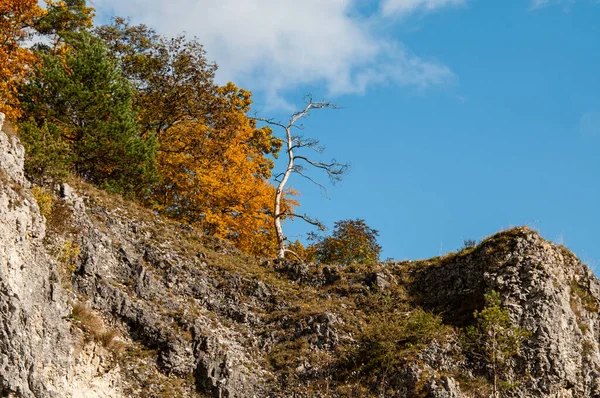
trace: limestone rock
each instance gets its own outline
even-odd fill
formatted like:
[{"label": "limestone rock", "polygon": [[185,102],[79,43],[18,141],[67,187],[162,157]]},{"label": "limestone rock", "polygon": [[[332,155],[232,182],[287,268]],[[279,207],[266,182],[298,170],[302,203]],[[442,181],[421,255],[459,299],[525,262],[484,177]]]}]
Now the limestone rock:
[{"label": "limestone rock", "polygon": [[[452,339],[431,342],[410,354],[395,373],[387,376],[394,381],[385,394],[396,397],[426,396],[433,398],[478,397],[487,392],[467,383],[481,373],[464,352],[459,339],[461,328],[473,322],[473,311],[482,309],[486,292],[500,291],[503,306],[509,310],[512,323],[532,332],[508,375],[520,381],[507,395],[513,397],[600,397],[600,283],[590,270],[565,248],[551,244],[526,227],[499,233],[475,247],[430,260],[380,264],[368,271],[337,266],[320,267],[295,261],[266,261],[245,256],[226,242],[200,234],[187,226],[164,220],[152,212],[84,185],[58,185],[55,207],[61,216],[45,223],[23,172],[24,152],[16,137],[0,132],[0,396],[19,397],[287,397],[348,396],[342,387],[379,394],[380,380],[346,373],[345,355],[350,355],[359,344],[373,300],[398,299],[440,315],[454,334]],[[84,326],[70,314],[75,304],[84,302],[100,321]],[[390,301],[394,316],[407,316],[411,310],[395,310],[398,302]],[[115,335],[120,346],[110,348]]]}]

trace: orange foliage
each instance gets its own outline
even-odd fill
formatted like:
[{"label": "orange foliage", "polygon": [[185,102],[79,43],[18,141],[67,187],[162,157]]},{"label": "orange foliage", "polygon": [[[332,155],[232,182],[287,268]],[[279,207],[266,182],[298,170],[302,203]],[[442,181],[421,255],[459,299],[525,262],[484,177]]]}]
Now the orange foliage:
[{"label": "orange foliage", "polygon": [[21,44],[31,37],[31,28],[35,22],[44,12],[38,5],[37,0],[1,0],[0,5],[0,109],[10,120],[17,117],[21,114],[18,108],[17,89],[18,84],[26,77],[30,66],[35,59],[30,50],[21,47]]},{"label": "orange foliage", "polygon": [[160,149],[157,158],[161,180],[154,189],[151,200],[157,210],[179,220],[193,224],[199,224],[207,233],[230,240],[241,250],[258,255],[272,255],[276,248],[272,212],[276,189],[268,181],[274,163],[264,155],[276,153],[282,143],[272,137],[270,128],[258,129],[254,121],[245,116],[251,103],[250,93],[230,83],[225,86],[215,88],[215,96],[210,108],[210,119],[193,119],[176,123],[159,136]]},{"label": "orange foliage", "polygon": [[79,27],[88,28],[92,26],[93,9],[85,6],[85,1],[69,1],[71,2],[46,0],[46,10],[40,7],[37,0],[0,0],[0,112],[4,112],[9,119],[15,119],[21,115],[17,93],[19,84],[26,78],[36,57],[29,49],[22,46],[32,36],[35,31],[45,35],[54,34],[62,30],[73,30]]}]

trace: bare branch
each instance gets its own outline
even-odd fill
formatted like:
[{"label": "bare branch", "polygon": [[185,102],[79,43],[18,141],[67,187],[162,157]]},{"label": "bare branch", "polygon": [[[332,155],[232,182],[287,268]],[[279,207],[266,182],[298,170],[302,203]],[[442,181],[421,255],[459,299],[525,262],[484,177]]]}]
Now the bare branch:
[{"label": "bare branch", "polygon": [[321,223],[318,219],[314,219],[310,217],[305,214],[304,215],[296,214],[287,214],[291,217],[297,217],[312,225],[316,226],[319,230],[324,231],[325,227],[323,223]]},{"label": "bare branch", "polygon": [[[295,172],[321,188],[327,197],[327,191],[324,186],[304,173],[306,165],[314,167],[325,171],[332,183],[339,181],[349,165],[338,163],[334,159],[329,163],[311,160],[305,156],[299,156],[294,153],[296,149],[307,148],[321,154],[324,150],[317,139],[308,139],[300,135],[292,136],[292,129],[302,130],[303,126],[298,123],[300,119],[307,117],[312,109],[339,108],[330,102],[313,102],[312,95],[306,95],[306,105],[303,109],[292,114],[287,124],[270,119],[255,117],[251,119],[282,128],[285,132],[283,139],[288,160],[287,166],[284,172],[275,176],[274,180],[278,182],[276,189],[273,215],[278,246],[278,258],[284,258],[286,251],[286,239],[282,227],[282,220],[286,215],[283,199],[286,185],[291,174]],[[298,217],[309,223],[323,230],[324,226],[319,222],[304,215],[290,214],[290,217]],[[296,164],[296,160],[304,160],[305,165]]]},{"label": "bare branch", "polygon": [[285,253],[289,253],[296,257],[296,259],[304,263],[305,259],[301,258],[298,254],[291,250],[287,248],[285,248],[284,251]]},{"label": "bare branch", "polygon": [[312,138],[305,138],[302,136],[292,136],[292,139],[295,144],[292,147],[292,149],[296,149],[305,148],[311,149],[320,154],[324,153],[324,147],[319,145],[320,141],[316,139]]},{"label": "bare branch", "polygon": [[322,191],[325,197],[328,198],[327,190],[325,186],[319,183],[313,179],[302,172],[303,168],[295,168],[293,171],[311,182],[319,187]]},{"label": "bare branch", "polygon": [[248,117],[252,120],[258,121],[266,123],[270,125],[274,125],[282,128],[287,129],[287,126],[286,126],[280,122],[277,122],[272,119],[268,119],[259,117],[254,116],[256,117]]},{"label": "bare branch", "polygon": [[309,159],[303,156],[296,155],[295,158],[297,160],[302,160],[306,162],[312,166],[320,169],[325,170],[333,185],[334,184],[341,180],[341,176],[347,172],[349,165],[336,162],[333,158],[331,163],[319,162],[312,161]]}]

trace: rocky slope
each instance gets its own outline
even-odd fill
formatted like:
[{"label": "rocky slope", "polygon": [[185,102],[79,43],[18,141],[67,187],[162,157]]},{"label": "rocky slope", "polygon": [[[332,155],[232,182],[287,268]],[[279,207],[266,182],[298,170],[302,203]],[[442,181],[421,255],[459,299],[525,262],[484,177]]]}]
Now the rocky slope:
[{"label": "rocky slope", "polygon": [[477,246],[426,261],[387,263],[366,270],[273,261],[245,256],[225,242],[205,236],[188,227],[159,218],[154,213],[75,180],[49,191],[30,186],[23,174],[23,149],[15,136],[0,133],[0,396],[19,397],[320,397],[324,396],[469,397],[490,396],[491,386],[488,369],[469,355],[463,343],[464,327],[474,323],[473,311],[483,309],[485,292],[498,291],[514,325],[528,330],[530,334],[504,376],[512,384],[501,391],[501,396],[600,397],[599,307],[600,283],[590,270],[565,248],[551,244],[526,227],[509,230],[486,239]]}]

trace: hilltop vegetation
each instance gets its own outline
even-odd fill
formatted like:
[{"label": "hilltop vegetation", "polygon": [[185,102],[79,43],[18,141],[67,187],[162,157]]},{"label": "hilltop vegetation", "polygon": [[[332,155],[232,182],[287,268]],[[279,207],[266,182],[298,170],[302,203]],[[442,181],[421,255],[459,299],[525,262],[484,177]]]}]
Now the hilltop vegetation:
[{"label": "hilltop vegetation", "polygon": [[[145,26],[130,26],[124,19],[116,18],[112,25],[93,28],[91,20],[94,11],[82,0],[48,2],[43,9],[35,1],[8,0],[0,8],[3,67],[7,85],[0,87],[0,108],[13,122],[27,150],[27,173],[29,178],[41,185],[50,186],[73,174],[112,192],[120,193],[166,216],[193,225],[203,232],[229,240],[246,252],[264,255],[273,254],[275,245],[272,215],[274,188],[269,182],[281,142],[268,127],[259,128],[247,114],[250,110],[251,93],[230,83],[220,86],[214,82],[215,65],[207,61],[202,45],[195,40],[181,36],[170,38],[159,35]],[[24,45],[32,39],[39,42],[30,49]],[[285,204],[290,209],[296,202],[286,198]]]}]

